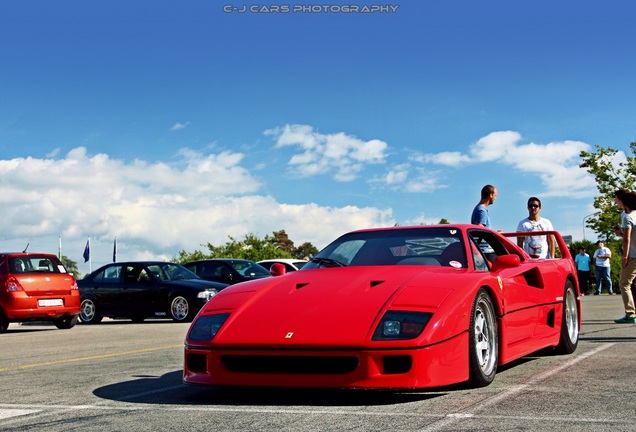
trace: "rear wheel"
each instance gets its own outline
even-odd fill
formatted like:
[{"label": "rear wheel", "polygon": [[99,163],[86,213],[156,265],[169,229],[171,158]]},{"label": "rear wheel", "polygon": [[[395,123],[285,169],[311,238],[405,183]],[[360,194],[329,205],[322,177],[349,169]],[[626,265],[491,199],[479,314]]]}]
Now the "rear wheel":
[{"label": "rear wheel", "polygon": [[174,297],[171,303],[170,312],[172,317],[174,321],[181,322],[188,321],[190,318],[190,308],[189,301],[184,297],[179,295],[179,296]]},{"label": "rear wheel", "polygon": [[569,354],[575,351],[577,347],[579,338],[579,313],[576,293],[572,282],[568,280],[566,283],[563,301],[562,319],[559,343],[556,348],[556,352],[559,354]]},{"label": "rear wheel", "polygon": [[2,309],[0,307],[0,333],[3,333],[7,331],[9,324],[9,322],[4,313]]},{"label": "rear wheel", "polygon": [[72,316],[53,320],[54,325],[59,329],[69,329],[75,326],[76,322],[77,323],[78,318],[77,314]]},{"label": "rear wheel", "polygon": [[484,289],[480,289],[477,294],[473,303],[470,325],[469,336],[469,362],[470,373],[469,382],[476,387],[483,387],[489,385],[493,380],[497,371],[498,357],[498,340],[496,318],[495,310],[491,298]]},{"label": "rear wheel", "polygon": [[102,318],[98,313],[98,309],[94,300],[87,298],[81,301],[80,313],[79,317],[82,323],[89,324],[95,324],[101,322]]}]

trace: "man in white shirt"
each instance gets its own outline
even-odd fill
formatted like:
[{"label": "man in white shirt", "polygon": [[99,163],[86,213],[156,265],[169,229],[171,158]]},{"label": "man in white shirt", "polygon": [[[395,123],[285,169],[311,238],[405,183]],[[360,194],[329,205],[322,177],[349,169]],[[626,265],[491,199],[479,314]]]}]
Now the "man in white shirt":
[{"label": "man in white shirt", "polygon": [[[550,235],[535,235],[531,236],[519,237],[517,240],[518,245],[524,249],[532,258],[554,258],[556,249],[554,236]],[[535,197],[529,197],[527,205],[529,214],[527,218],[520,221],[517,227],[517,232],[549,231],[553,231],[554,229],[551,223],[548,219],[544,218],[539,215],[541,208],[541,201]]]},{"label": "man in white shirt", "polygon": [[605,282],[609,295],[613,294],[611,277],[610,276],[610,266],[611,252],[609,248],[605,247],[602,241],[596,241],[597,249],[594,253],[593,257],[595,262],[596,280],[596,289],[594,295],[600,295],[602,288],[602,283]]}]

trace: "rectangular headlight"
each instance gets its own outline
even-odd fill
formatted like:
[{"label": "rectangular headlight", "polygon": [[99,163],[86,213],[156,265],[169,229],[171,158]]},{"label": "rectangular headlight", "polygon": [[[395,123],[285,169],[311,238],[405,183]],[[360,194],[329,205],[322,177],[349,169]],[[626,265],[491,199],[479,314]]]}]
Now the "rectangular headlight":
[{"label": "rectangular headlight", "polygon": [[432,316],[432,313],[420,312],[398,311],[387,311],[376,329],[372,338],[374,340],[404,340],[413,339],[419,336]]},{"label": "rectangular headlight", "polygon": [[189,338],[192,340],[212,340],[226,320],[230,315],[229,313],[223,314],[199,316],[192,325],[189,334]]}]

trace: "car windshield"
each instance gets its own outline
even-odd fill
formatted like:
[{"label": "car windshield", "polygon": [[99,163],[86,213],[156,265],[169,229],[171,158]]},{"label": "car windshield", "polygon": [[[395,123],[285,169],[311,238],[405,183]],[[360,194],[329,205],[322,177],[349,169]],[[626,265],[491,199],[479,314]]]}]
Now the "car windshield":
[{"label": "car windshield", "polygon": [[396,229],[360,232],[346,234],[330,244],[305,265],[304,269],[323,267],[352,266],[403,265],[422,265],[437,266],[466,267],[467,263],[465,249],[460,229],[450,228],[426,228]]},{"label": "car windshield", "polygon": [[197,275],[184,267],[180,265],[172,263],[157,263],[155,264],[148,265],[148,269],[155,278],[160,281],[178,280],[201,279]]},{"label": "car windshield", "polygon": [[8,261],[11,273],[15,274],[20,273],[67,273],[61,262],[56,257],[46,256],[21,256],[19,257],[11,257]]},{"label": "car windshield", "polygon": [[268,270],[259,264],[250,261],[246,261],[236,260],[229,263],[241,275],[246,278],[259,278],[271,276]]}]

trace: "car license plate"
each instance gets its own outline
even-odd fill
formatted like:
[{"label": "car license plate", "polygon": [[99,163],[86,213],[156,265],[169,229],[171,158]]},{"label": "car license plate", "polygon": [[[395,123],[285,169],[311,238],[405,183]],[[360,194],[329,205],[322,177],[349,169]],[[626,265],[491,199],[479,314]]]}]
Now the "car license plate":
[{"label": "car license plate", "polygon": [[38,300],[38,306],[42,307],[59,306],[63,306],[63,300],[61,299],[42,299]]}]

